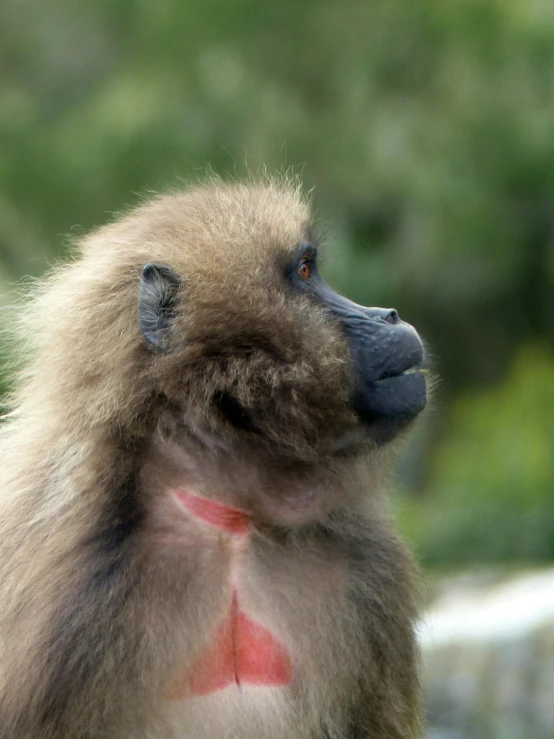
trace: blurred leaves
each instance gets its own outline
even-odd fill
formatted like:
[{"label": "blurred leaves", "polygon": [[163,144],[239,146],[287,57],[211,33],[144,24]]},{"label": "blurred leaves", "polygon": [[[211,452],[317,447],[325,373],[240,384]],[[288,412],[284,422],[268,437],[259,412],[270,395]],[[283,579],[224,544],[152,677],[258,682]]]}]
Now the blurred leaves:
[{"label": "blurred leaves", "polygon": [[536,345],[521,347],[507,380],[487,392],[477,391],[462,393],[452,405],[448,437],[432,464],[429,483],[424,497],[416,501],[406,498],[402,501],[400,514],[407,534],[417,542],[421,556],[429,563],[457,563],[478,560],[506,560],[525,561],[554,559],[553,451],[554,445],[554,354]]}]

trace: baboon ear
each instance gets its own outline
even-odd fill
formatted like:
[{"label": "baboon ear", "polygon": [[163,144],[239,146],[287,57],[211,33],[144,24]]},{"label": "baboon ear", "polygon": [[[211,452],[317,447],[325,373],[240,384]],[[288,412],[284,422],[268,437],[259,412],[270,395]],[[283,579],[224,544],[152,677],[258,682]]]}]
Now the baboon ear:
[{"label": "baboon ear", "polygon": [[140,330],[148,343],[157,350],[166,351],[170,349],[169,342],[169,336],[173,319],[179,302],[178,292],[181,281],[180,277],[168,266],[150,263],[144,266],[140,281],[138,306]]}]

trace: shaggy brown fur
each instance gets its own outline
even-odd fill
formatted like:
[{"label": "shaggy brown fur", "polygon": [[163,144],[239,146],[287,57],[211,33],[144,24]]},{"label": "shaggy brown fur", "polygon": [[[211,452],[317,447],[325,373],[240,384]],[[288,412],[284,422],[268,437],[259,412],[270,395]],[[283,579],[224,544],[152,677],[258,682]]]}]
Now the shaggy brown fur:
[{"label": "shaggy brown fur", "polygon": [[[283,289],[281,268],[300,240],[309,238],[310,210],[294,188],[269,183],[241,185],[218,182],[152,201],[82,240],[76,258],[47,278],[25,312],[24,344],[29,356],[13,398],[13,410],[4,426],[0,466],[0,739],[412,739],[420,735],[420,713],[413,632],[412,565],[402,543],[391,532],[379,495],[384,455],[368,443],[358,455],[336,455],[334,445],[358,426],[349,404],[352,383],[343,334],[320,307]],[[253,610],[278,634],[292,656],[296,678],[289,687],[221,691],[200,699],[168,700],[167,687],[207,641],[220,612],[228,551],[223,543],[209,549],[166,493],[175,484],[249,512],[256,528],[245,557],[245,577]],[[142,267],[151,261],[168,265],[182,277],[176,318],[170,334],[171,352],[155,352],[143,342],[137,316],[137,292]],[[233,428],[213,401],[230,394],[247,412],[255,433]]]}]

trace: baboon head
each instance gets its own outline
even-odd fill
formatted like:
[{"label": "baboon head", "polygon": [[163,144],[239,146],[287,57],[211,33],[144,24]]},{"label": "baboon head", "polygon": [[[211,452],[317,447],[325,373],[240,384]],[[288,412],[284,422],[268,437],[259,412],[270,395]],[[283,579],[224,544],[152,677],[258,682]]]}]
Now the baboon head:
[{"label": "baboon head", "polygon": [[138,445],[158,434],[189,455],[179,468],[198,466],[196,478],[204,484],[215,469],[212,487],[234,487],[229,477],[236,471],[235,488],[288,488],[304,476],[311,491],[319,484],[331,490],[330,475],[344,480],[344,468],[359,461],[373,459],[372,479],[378,477],[375,465],[383,458],[382,449],[421,412],[426,402],[426,380],[421,368],[424,354],[417,332],[391,309],[365,308],[340,297],[323,282],[318,270],[318,245],[307,204],[294,188],[270,183],[244,185],[215,182],[182,193],[159,197],[82,240],[78,259],[52,275],[41,298],[33,306],[28,339],[38,343],[39,355],[35,362],[36,382],[26,385],[28,407],[40,407],[45,416],[62,413],[67,430],[111,427],[111,433]]},{"label": "baboon head", "polygon": [[388,442],[422,410],[426,401],[426,383],[422,372],[423,348],[416,332],[391,309],[361,307],[337,294],[323,282],[318,270],[318,246],[306,204],[294,191],[265,187],[221,186],[158,202],[165,229],[172,229],[172,250],[164,260],[151,260],[141,268],[138,319],[146,348],[160,368],[166,365],[171,383],[158,388],[181,407],[182,418],[210,433],[239,436],[264,446],[278,456],[302,458],[356,452],[370,444],[379,445]]}]

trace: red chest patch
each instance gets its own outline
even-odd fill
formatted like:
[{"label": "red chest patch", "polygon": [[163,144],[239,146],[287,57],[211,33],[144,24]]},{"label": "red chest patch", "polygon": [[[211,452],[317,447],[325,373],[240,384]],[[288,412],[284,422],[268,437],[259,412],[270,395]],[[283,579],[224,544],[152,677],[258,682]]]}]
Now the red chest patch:
[{"label": "red chest patch", "polygon": [[[186,669],[185,674],[172,682],[169,692],[171,698],[181,698],[187,695],[200,696],[222,689],[232,684],[239,686],[246,684],[271,686],[288,685],[291,680],[291,661],[286,649],[267,628],[251,619],[240,608],[237,591],[234,587],[228,614],[217,628],[206,650],[198,656],[194,663]],[[175,490],[175,494],[185,509],[193,516],[221,530],[234,537],[247,535],[251,529],[251,521],[248,515],[235,509],[201,497],[184,490]]]},{"label": "red chest patch", "polygon": [[251,527],[251,521],[249,516],[243,512],[215,501],[207,499],[185,490],[180,489],[175,491],[176,496],[184,508],[193,516],[203,521],[232,535],[240,535],[247,534]]}]

